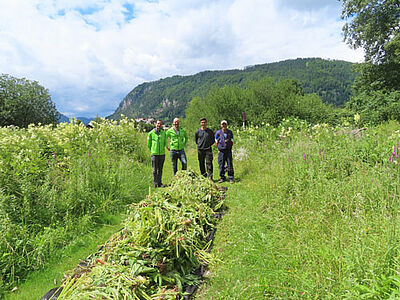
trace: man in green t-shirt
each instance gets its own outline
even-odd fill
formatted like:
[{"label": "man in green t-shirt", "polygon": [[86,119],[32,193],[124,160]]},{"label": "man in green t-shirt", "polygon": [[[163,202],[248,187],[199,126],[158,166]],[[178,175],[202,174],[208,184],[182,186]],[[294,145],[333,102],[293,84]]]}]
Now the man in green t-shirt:
[{"label": "man in green t-shirt", "polygon": [[170,147],[169,145],[171,160],[172,160],[173,170],[174,176],[178,169],[177,164],[178,158],[181,162],[182,166],[182,170],[187,170],[187,161],[185,152],[184,148],[186,145],[188,138],[187,132],[182,128],[180,128],[180,121],[178,117],[173,120],[173,127],[167,130],[167,138],[168,136]]},{"label": "man in green t-shirt", "polygon": [[163,167],[165,159],[165,149],[168,145],[167,137],[165,132],[162,127],[162,120],[157,120],[155,128],[148,133],[147,141],[147,145],[150,150],[151,154],[151,158],[153,170],[153,181],[154,187],[165,187],[162,183],[162,175]]}]

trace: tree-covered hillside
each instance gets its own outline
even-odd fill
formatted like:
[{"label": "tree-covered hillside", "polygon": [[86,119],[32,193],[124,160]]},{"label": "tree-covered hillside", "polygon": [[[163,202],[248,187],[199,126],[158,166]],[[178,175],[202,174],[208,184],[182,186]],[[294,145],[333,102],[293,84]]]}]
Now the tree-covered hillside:
[{"label": "tree-covered hillside", "polygon": [[341,106],[351,97],[351,88],[356,75],[352,68],[352,63],[338,60],[326,60],[318,58],[298,58],[298,59],[246,67],[242,70],[206,71],[190,76],[175,76],[148,83],[144,83],[136,87],[126,96],[117,109],[109,118],[120,119],[121,114],[130,117],[148,117],[161,118],[168,121],[177,116],[184,116],[187,104],[194,96],[204,96],[214,87],[221,87],[225,85],[238,84],[245,87],[248,82],[257,80],[263,77],[270,76],[278,80],[283,79],[297,79],[301,84],[305,93],[317,93],[325,103],[330,103]]}]

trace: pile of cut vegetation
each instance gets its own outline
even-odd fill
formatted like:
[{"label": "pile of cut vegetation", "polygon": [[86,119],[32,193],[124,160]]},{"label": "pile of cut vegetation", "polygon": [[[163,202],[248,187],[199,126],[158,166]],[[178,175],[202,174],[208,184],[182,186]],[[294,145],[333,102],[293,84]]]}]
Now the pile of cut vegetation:
[{"label": "pile of cut vegetation", "polygon": [[66,275],[58,299],[179,299],[183,297],[185,287],[198,284],[201,279],[194,273],[202,264],[206,263],[209,256],[208,250],[211,242],[209,236],[214,229],[221,209],[223,205],[224,192],[217,186],[207,179],[197,175],[192,171],[178,172],[173,182],[169,187],[150,193],[145,200],[131,206],[130,214],[123,224],[123,228],[113,235],[109,239],[98,251],[83,262],[73,271]]}]

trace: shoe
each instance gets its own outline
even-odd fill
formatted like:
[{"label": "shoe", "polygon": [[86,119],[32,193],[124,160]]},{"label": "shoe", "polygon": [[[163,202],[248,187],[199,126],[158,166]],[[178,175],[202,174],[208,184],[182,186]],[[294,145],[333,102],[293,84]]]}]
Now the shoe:
[{"label": "shoe", "polygon": [[225,182],[225,179],[221,179],[223,178],[219,179],[218,183],[222,183]]},{"label": "shoe", "polygon": [[229,181],[230,184],[233,184],[234,182],[233,178],[232,180],[231,178]]},{"label": "shoe", "polygon": [[160,184],[161,185],[157,186],[163,188],[167,186],[163,184]]}]

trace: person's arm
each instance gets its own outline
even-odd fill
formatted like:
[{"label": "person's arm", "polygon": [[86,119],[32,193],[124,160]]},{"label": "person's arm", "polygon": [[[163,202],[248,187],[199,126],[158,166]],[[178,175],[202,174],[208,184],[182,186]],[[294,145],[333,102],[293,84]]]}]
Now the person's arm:
[{"label": "person's arm", "polygon": [[197,145],[198,137],[198,129],[195,133],[195,138],[194,136],[195,142],[196,146]]},{"label": "person's arm", "polygon": [[151,134],[151,130],[148,134],[147,139],[147,147],[151,150],[152,141]]},{"label": "person's arm", "polygon": [[232,136],[231,138],[232,148],[234,143],[233,135],[233,131],[231,131],[231,136]]},{"label": "person's arm", "polygon": [[215,143],[218,148],[219,138],[219,132],[217,131],[215,135]]},{"label": "person's arm", "polygon": [[170,147],[169,134],[170,131],[168,129],[166,132],[166,146],[168,150],[169,151],[170,151]]}]

